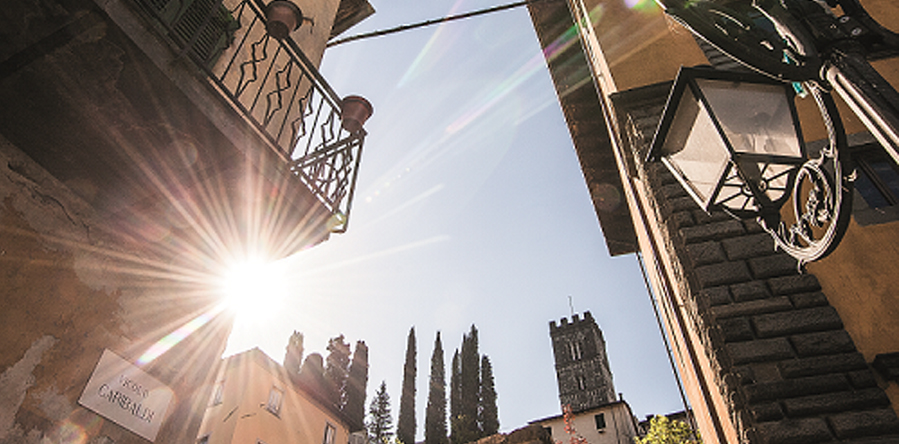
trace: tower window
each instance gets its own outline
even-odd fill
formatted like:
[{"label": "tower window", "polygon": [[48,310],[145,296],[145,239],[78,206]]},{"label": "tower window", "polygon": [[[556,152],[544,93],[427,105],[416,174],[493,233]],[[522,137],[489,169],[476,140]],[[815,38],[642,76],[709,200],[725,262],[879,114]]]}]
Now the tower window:
[{"label": "tower window", "polygon": [[582,359],[583,355],[580,341],[572,341],[568,343],[569,347],[569,351],[571,356],[571,359],[575,361]]},{"label": "tower window", "polygon": [[580,375],[579,374],[576,378],[579,391],[580,390],[585,390],[586,388],[586,382],[584,377]]}]

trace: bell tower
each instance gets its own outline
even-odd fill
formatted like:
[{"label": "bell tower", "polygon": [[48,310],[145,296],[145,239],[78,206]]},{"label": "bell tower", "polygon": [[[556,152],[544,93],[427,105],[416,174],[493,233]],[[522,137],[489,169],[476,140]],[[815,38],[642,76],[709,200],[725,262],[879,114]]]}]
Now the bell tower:
[{"label": "bell tower", "polygon": [[550,333],[553,349],[561,405],[570,405],[573,412],[582,411],[615,401],[616,397],[602,333],[591,314],[588,310],[581,320],[577,314],[572,315],[571,323],[567,318],[562,318],[558,326],[555,321],[550,321]]}]

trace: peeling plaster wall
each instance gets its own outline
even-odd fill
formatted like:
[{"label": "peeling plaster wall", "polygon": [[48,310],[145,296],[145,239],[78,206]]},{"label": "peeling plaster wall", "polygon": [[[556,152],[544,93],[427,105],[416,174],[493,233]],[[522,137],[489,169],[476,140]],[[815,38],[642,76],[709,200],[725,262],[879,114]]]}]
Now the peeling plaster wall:
[{"label": "peeling plaster wall", "polygon": [[0,377],[0,440],[6,439],[11,432],[15,425],[15,413],[24,401],[27,390],[34,384],[35,380],[33,373],[35,367],[39,364],[44,353],[48,348],[52,347],[57,340],[51,336],[46,336],[34,342],[25,354],[23,358],[7,369]]},{"label": "peeling plaster wall", "polygon": [[[0,338],[0,443],[38,442],[45,438],[55,442],[73,437],[85,438],[83,442],[103,442],[106,438],[118,443],[147,442],[76,404],[103,350],[109,348],[133,364],[149,346],[205,311],[216,302],[212,295],[178,279],[179,261],[184,252],[164,236],[155,246],[120,234],[92,211],[90,207],[0,135]],[[156,442],[193,442],[200,418],[192,412],[205,403],[205,390],[221,354],[230,328],[230,320],[221,315],[143,369],[169,386],[178,394]]]}]

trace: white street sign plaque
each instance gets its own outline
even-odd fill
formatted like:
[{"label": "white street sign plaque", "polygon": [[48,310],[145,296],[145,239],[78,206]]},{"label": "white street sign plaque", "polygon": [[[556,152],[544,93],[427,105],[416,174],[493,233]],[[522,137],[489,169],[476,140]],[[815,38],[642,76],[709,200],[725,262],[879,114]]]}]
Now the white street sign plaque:
[{"label": "white street sign plaque", "polygon": [[79,404],[150,441],[154,441],[165,416],[166,411],[174,395],[171,389],[139,368],[121,358],[109,350],[104,351],[79,400]]}]

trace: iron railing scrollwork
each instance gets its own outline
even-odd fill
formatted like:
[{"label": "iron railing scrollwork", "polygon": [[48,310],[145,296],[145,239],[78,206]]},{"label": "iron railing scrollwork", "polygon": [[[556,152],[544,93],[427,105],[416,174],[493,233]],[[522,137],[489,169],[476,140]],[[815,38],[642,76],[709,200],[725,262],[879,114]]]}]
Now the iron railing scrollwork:
[{"label": "iron railing scrollwork", "polygon": [[194,61],[217,88],[267,140],[285,160],[285,167],[302,182],[333,215],[329,224],[333,232],[345,232],[366,132],[362,130],[353,132],[344,128],[341,121],[342,101],[291,37],[279,40],[266,34],[264,6],[261,0],[134,0],[157,19],[160,29],[175,44],[181,55]]}]

